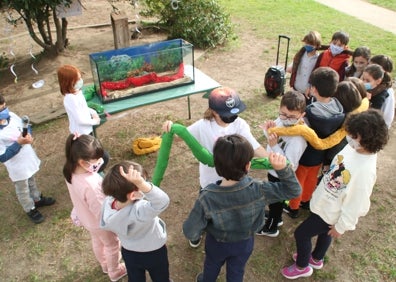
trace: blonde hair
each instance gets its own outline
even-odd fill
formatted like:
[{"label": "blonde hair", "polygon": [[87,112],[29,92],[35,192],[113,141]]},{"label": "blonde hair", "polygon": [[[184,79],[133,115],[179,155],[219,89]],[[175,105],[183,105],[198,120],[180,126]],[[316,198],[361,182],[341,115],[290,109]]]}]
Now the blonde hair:
[{"label": "blonde hair", "polygon": [[79,74],[81,73],[79,69],[71,65],[63,65],[58,69],[57,73],[58,77],[58,81],[60,89],[60,91],[62,95],[66,95],[68,93],[75,93],[76,91],[74,88],[75,83],[79,80]]},{"label": "blonde hair", "polygon": [[306,43],[315,47],[316,49],[320,47],[321,45],[321,36],[319,32],[315,31],[310,31],[309,33],[305,35],[302,41]]}]

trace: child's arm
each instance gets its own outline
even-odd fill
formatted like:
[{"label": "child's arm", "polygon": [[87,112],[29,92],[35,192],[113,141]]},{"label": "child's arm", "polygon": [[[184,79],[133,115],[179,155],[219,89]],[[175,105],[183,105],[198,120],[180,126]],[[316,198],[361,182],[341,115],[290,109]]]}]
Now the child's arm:
[{"label": "child's arm", "polygon": [[207,224],[207,220],[205,216],[204,210],[199,200],[196,200],[195,204],[188,217],[183,224],[183,233],[187,239],[192,240],[190,241],[195,241],[199,240],[204,229],[206,228]]},{"label": "child's arm", "polygon": [[7,147],[4,152],[4,153],[0,155],[0,162],[4,163],[5,162],[12,158],[19,153],[20,149],[21,149],[23,144],[31,144],[33,141],[32,135],[28,134],[24,137],[22,137],[22,135],[19,136],[17,140],[12,145]]},{"label": "child's arm", "polygon": [[273,167],[276,171],[280,182],[263,182],[263,186],[266,200],[268,204],[274,203],[288,199],[294,198],[300,195],[301,191],[301,187],[290,164],[286,164],[286,158],[280,154],[270,153],[269,159]]}]

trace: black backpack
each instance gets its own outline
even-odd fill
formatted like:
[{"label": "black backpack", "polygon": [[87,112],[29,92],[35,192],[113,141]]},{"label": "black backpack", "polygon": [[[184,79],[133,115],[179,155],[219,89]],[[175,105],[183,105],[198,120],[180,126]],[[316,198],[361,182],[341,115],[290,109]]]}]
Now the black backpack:
[{"label": "black backpack", "polygon": [[286,80],[285,73],[285,69],[281,66],[271,66],[267,71],[265,75],[264,82],[264,86],[268,96],[272,98],[276,98],[277,96],[285,94],[284,93]]},{"label": "black backpack", "polygon": [[[286,71],[287,63],[289,48],[290,38],[285,35],[279,35],[278,40],[276,63],[276,65],[270,67],[267,71],[264,78],[264,85],[267,95],[272,98],[276,98],[276,97],[284,94],[286,81]],[[278,65],[279,57],[279,53],[281,38],[287,39],[287,45],[285,62],[285,66]]]}]

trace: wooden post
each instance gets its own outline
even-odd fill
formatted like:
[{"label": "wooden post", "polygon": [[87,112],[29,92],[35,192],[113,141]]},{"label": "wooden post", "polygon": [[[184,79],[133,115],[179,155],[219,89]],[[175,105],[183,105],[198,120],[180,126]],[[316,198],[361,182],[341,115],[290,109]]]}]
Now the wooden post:
[{"label": "wooden post", "polygon": [[123,12],[112,12],[111,15],[111,20],[113,32],[115,49],[129,47],[130,36],[129,32],[128,23],[128,19],[125,13]]}]

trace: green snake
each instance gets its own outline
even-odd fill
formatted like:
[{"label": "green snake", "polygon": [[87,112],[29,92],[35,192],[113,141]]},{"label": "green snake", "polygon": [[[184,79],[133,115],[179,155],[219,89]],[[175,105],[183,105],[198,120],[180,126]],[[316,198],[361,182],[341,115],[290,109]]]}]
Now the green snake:
[{"label": "green snake", "polygon": [[[176,134],[181,137],[191,150],[195,158],[200,162],[210,167],[214,167],[214,162],[212,153],[211,153],[199,143],[195,137],[189,132],[185,126],[178,124],[172,124],[171,128],[169,132],[163,133],[161,145],[159,151],[157,160],[152,179],[152,183],[157,186],[159,186],[163,178],[165,171],[167,167],[174,136]],[[264,169],[266,170],[273,169],[271,164],[268,158],[253,158],[251,162],[251,169]]]}]

